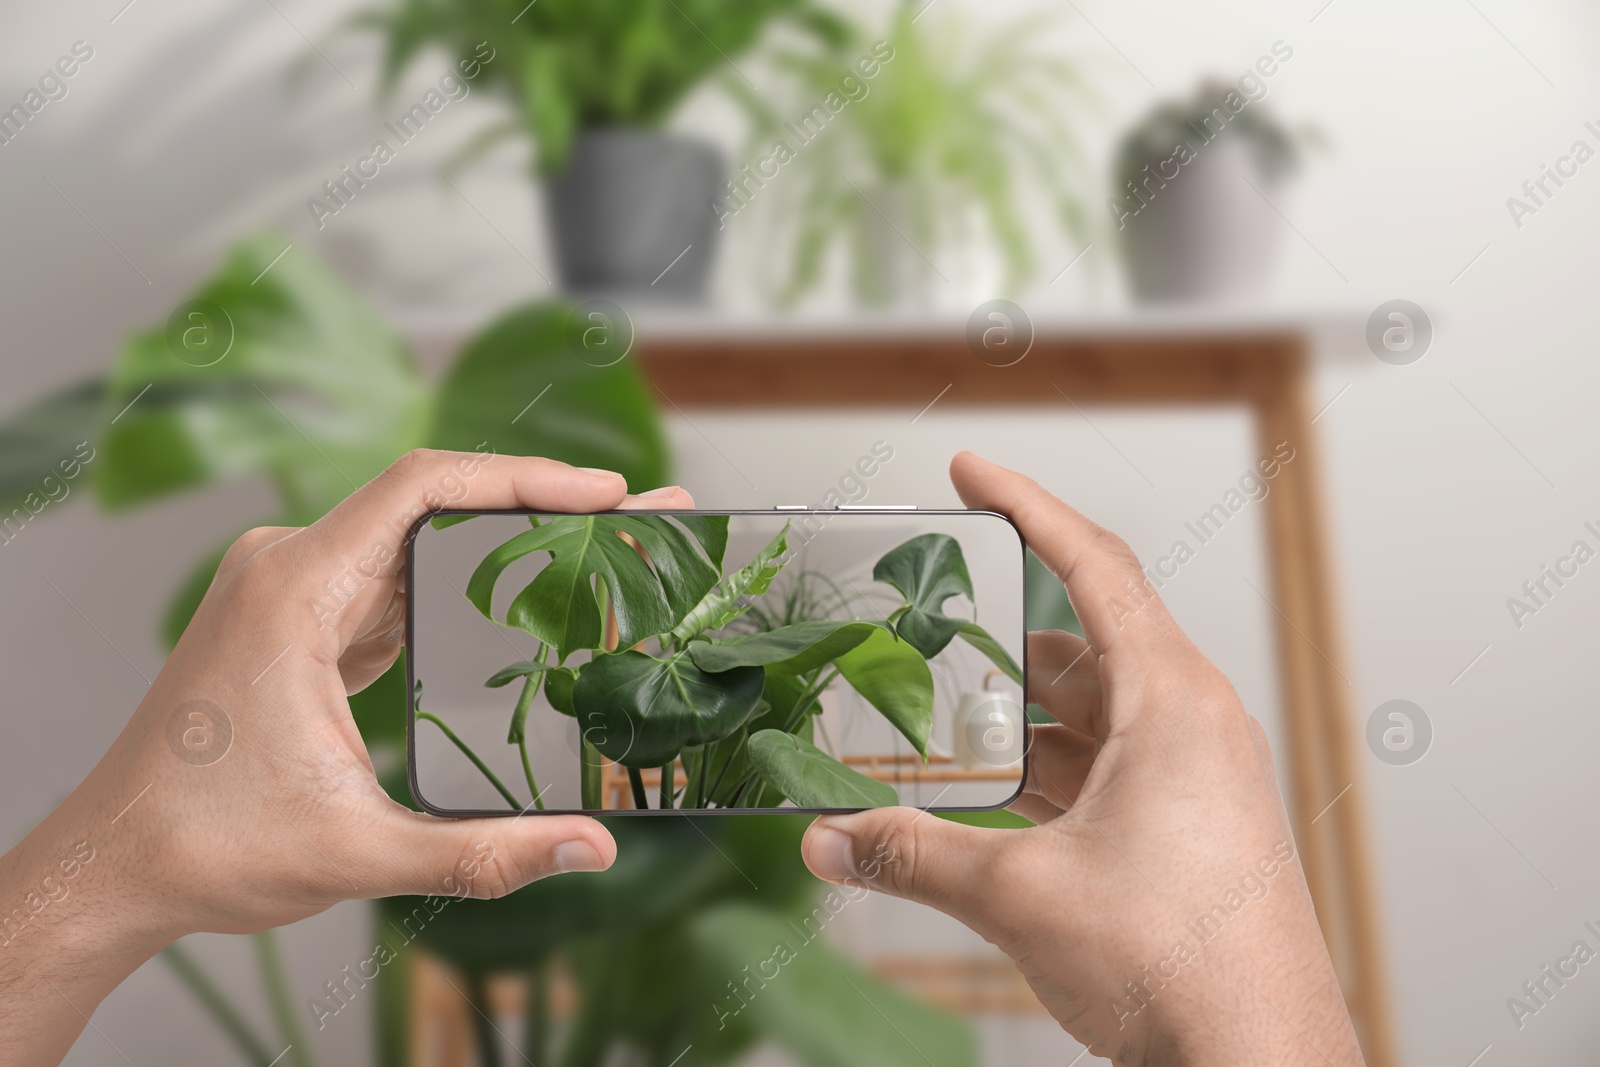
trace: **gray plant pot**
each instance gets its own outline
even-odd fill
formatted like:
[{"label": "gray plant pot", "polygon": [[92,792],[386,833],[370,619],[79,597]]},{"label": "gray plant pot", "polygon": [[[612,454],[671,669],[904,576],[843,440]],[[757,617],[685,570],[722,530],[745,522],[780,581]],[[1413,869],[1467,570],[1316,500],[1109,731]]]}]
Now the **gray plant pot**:
[{"label": "gray plant pot", "polygon": [[1255,153],[1243,139],[1225,136],[1205,146],[1152,196],[1136,215],[1126,218],[1122,236],[1130,288],[1139,302],[1239,301],[1260,295],[1270,279],[1284,223],[1264,197],[1275,197],[1280,184],[1260,166]]},{"label": "gray plant pot", "polygon": [[717,233],[710,205],[725,174],[722,158],[716,147],[694,139],[659,131],[625,128],[583,130],[576,138],[567,167],[545,184],[545,203],[559,271],[565,287],[570,294],[622,296],[674,302],[695,302],[704,299],[714,257]]}]

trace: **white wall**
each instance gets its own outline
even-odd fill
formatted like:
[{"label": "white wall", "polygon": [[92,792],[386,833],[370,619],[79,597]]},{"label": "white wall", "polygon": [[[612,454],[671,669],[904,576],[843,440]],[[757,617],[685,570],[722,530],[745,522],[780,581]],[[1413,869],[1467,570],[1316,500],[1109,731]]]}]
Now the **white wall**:
[{"label": "white wall", "polygon": [[[1433,351],[1411,368],[1339,359],[1322,369],[1318,395],[1338,399],[1322,420],[1356,707],[1405,696],[1426,708],[1438,733],[1432,753],[1411,768],[1365,761],[1397,1017],[1408,1063],[1498,1063],[1586,1063],[1600,1046],[1600,978],[1579,976],[1519,1032],[1504,1002],[1599,918],[1592,664],[1600,581],[1584,572],[1518,630],[1505,601],[1600,517],[1593,416],[1592,244],[1600,217],[1600,164],[1587,166],[1519,230],[1504,202],[1579,137],[1600,112],[1592,56],[1600,35],[1595,9],[1574,1],[1192,3],[1084,1],[1060,6],[1059,47],[1089,59],[1107,104],[1085,132],[1099,147],[1158,95],[1186,91],[1202,72],[1237,73],[1281,38],[1296,50],[1270,89],[1282,115],[1315,122],[1330,144],[1280,206],[1289,220],[1274,304],[1331,309],[1333,350],[1360,352],[1359,325],[1379,301],[1404,296],[1425,306],[1439,329]],[[159,321],[242,229],[270,221],[349,272],[376,302],[407,319],[466,324],[542,288],[551,265],[516,151],[501,155],[457,183],[491,224],[433,179],[433,162],[495,113],[479,94],[452,110],[353,207],[316,232],[303,200],[372,139],[372,52],[364,43],[331,45],[297,98],[282,93],[283,67],[339,16],[333,5],[138,1],[94,0],[0,14],[0,100],[8,103],[77,39],[90,41],[96,55],[16,142],[0,148],[0,319],[6,331],[4,410],[106,363],[130,327]],[[79,501],[0,551],[0,674],[12,714],[0,761],[5,837],[19,835],[88,770],[145,686],[112,644],[149,676],[160,666],[152,620],[194,553],[267,510],[264,489],[243,487],[108,522]],[[1041,472],[1066,495],[1149,551],[1252,458],[1239,425],[1110,412],[1095,422],[1163,491],[1154,491],[1083,425],[1069,422],[1047,449],[1017,430],[932,414],[888,474],[898,495],[934,496],[944,455],[964,436]],[[1265,718],[1275,709],[1267,620],[1237,578],[1259,570],[1259,531],[1243,531],[1171,596],[1175,609]],[[107,1003],[96,1023],[135,1063],[227,1059],[221,1043],[160,968],[149,968]],[[850,425],[815,424],[804,447],[761,458],[755,495],[680,425],[683,478],[738,504],[831,480],[875,434],[866,415]],[[365,940],[349,910],[291,932],[296,981],[314,987]],[[1116,268],[1104,244],[1089,251],[1110,284],[1097,295],[1073,275],[1022,300],[1042,318],[1117,307]],[[748,314],[757,247],[737,243],[721,265],[723,306]],[[365,1024],[345,1019],[321,1050],[329,1062],[355,1062]],[[700,425],[713,439],[746,447],[764,423],[730,418]],[[122,1062],[92,1031],[72,1054],[76,1065]],[[707,100],[684,123],[723,135],[724,106]],[[941,0],[927,17],[992,18],[977,6]],[[243,963],[241,942],[206,947]],[[256,1003],[244,972],[231,982]]]}]

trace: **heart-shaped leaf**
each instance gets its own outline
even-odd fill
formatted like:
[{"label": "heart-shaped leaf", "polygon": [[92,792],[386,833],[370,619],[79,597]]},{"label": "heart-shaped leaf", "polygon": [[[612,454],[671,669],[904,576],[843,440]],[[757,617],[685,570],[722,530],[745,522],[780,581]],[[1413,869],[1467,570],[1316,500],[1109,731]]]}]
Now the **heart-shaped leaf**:
[{"label": "heart-shaped leaf", "polygon": [[697,666],[709,671],[721,671],[740,666],[765,666],[771,673],[793,675],[803,674],[829,663],[862,643],[874,632],[881,632],[892,641],[893,637],[882,623],[861,621],[843,622],[813,620],[784,626],[774,630],[697,642],[690,645],[689,650]]},{"label": "heart-shaped leaf", "polygon": [[[765,594],[786,561],[778,559],[787,551],[786,538],[789,526],[786,522],[783,528],[750,564],[724,579],[697,604],[673,630],[672,636],[681,643],[708,631],[720,629],[747,610],[742,603],[745,597]],[[726,523],[722,527],[725,536]]]},{"label": "heart-shaped leaf", "polygon": [[887,629],[875,627],[865,640],[835,660],[841,675],[910,741],[918,753],[926,756],[926,745],[931,732],[933,705],[933,685],[931,672],[920,651],[909,642],[899,640]]},{"label": "heart-shaped leaf", "polygon": [[898,803],[898,795],[892,786],[861,774],[799,737],[769,729],[753,734],[748,743],[748,759],[760,776],[800,808],[843,808],[854,809],[892,806]]},{"label": "heart-shaped leaf", "polygon": [[882,557],[874,567],[873,578],[895,587],[906,599],[908,607],[897,619],[896,631],[929,659],[940,653],[965,623],[945,615],[941,607],[950,596],[959,595],[973,597],[972,585],[959,544],[952,536],[939,533],[928,533],[908,540]]},{"label": "heart-shaped leaf", "polygon": [[[692,537],[663,516],[572,515],[530,520],[537,525],[494,549],[472,575],[465,594],[480,611],[491,618],[491,600],[495,584],[508,565],[534,552],[549,551],[551,560],[514,598],[506,613],[505,624],[524,629],[549,644],[563,660],[575,650],[600,648],[604,638],[604,610],[607,595],[618,629],[618,647],[626,649],[649,637],[668,632],[716,583],[721,573],[696,546],[699,536]],[[699,533],[713,540],[715,524],[701,524]]]},{"label": "heart-shaped leaf", "polygon": [[747,666],[716,673],[702,671],[683,650],[659,659],[631,650],[598,656],[582,668],[570,696],[582,722],[597,724],[584,732],[587,739],[605,756],[628,767],[658,767],[676,758],[684,748],[717,742],[740,728],[759,707],[765,673],[760,667]]},{"label": "heart-shaped leaf", "polygon": [[972,646],[981,652],[1018,684],[1025,684],[1021,669],[1010,655],[991,634],[975,623],[964,623],[957,633]]}]

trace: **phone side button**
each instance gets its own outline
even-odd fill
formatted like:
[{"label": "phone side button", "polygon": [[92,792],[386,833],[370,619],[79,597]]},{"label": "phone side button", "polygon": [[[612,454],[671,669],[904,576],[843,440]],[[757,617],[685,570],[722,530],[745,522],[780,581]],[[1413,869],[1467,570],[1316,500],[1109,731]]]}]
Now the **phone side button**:
[{"label": "phone side button", "polygon": [[917,505],[872,505],[842,504],[838,506],[838,510],[892,511],[912,511],[917,510]]}]

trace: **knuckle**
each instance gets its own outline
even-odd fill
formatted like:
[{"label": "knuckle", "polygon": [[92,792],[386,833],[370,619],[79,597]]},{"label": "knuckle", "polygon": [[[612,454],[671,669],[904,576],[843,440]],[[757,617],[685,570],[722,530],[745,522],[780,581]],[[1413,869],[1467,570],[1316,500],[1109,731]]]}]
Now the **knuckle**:
[{"label": "knuckle", "polygon": [[1120,536],[1107,528],[1093,523],[1089,546],[1090,553],[1110,564],[1130,568],[1136,571],[1140,570],[1140,564],[1136,554],[1128,543]]},{"label": "knuckle", "polygon": [[857,858],[858,872],[872,884],[896,894],[915,898],[921,896],[926,889],[924,872],[925,864],[921,861],[923,841],[915,818],[909,820],[894,818],[882,824],[875,835],[872,849],[866,856]]},{"label": "knuckle", "polygon": [[219,571],[225,573],[237,570],[268,546],[281,538],[284,534],[286,527],[256,527],[240,535],[225,552],[219,566]]},{"label": "knuckle", "polygon": [[403,454],[387,469],[386,473],[399,479],[409,480],[435,467],[443,453],[438,450],[427,448],[415,448]]},{"label": "knuckle", "polygon": [[472,896],[479,899],[495,899],[505,896],[519,888],[529,880],[526,873],[509,849],[497,848],[484,855],[474,849],[464,849],[456,869],[460,870],[471,869],[474,873],[467,879]]}]

